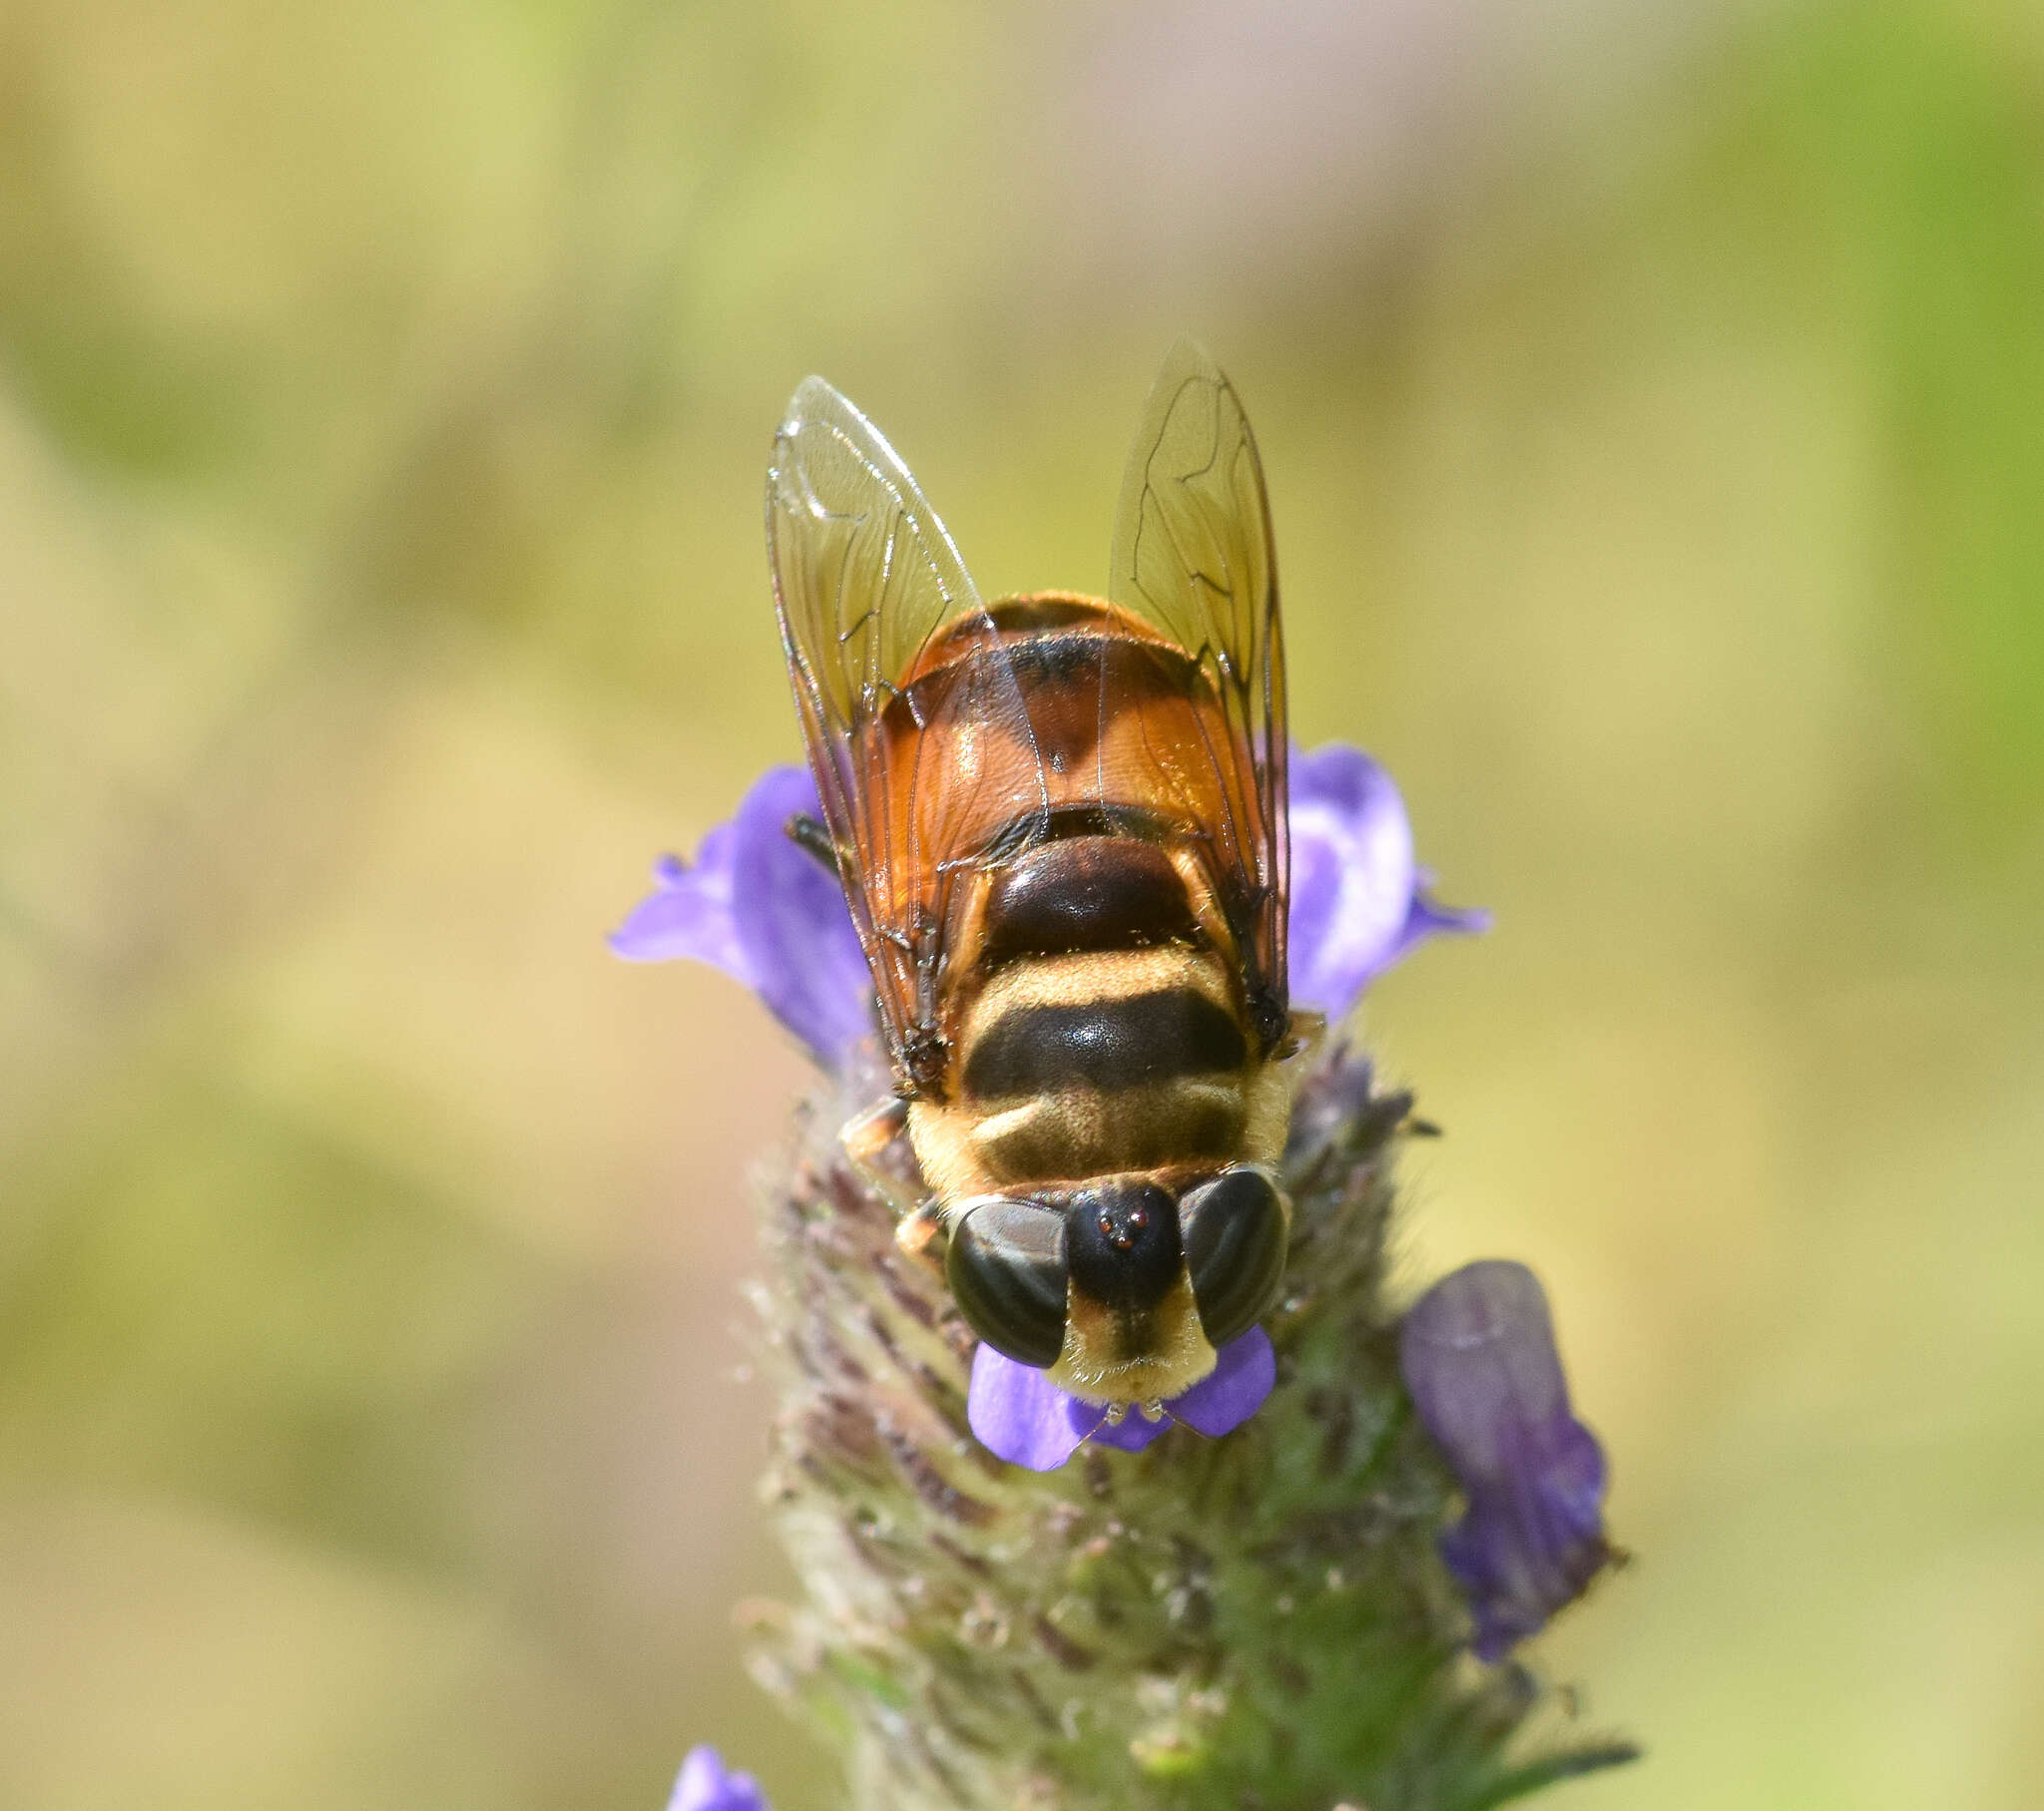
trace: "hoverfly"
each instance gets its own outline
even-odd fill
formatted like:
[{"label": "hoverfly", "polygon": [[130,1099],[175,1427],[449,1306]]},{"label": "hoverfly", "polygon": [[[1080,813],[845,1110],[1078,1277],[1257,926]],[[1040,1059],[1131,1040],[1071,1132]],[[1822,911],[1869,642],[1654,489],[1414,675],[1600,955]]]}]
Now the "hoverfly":
[{"label": "hoverfly", "polygon": [[891,447],[843,395],[813,376],[795,390],[768,469],[768,540],[783,647],[824,817],[791,828],[837,871],[870,969],[896,1093],[845,1129],[845,1144],[868,1178],[885,1183],[877,1158],[905,1132],[929,1195],[897,1199],[902,1245],[940,1261],[957,1306],[984,1340],[1085,1401],[1154,1408],[1211,1372],[1218,1351],[1267,1311],[1282,1279],[1291,1209],[1276,1175],[1304,1054],[1318,1040],[1318,1016],[1287,1010],[1286,694],[1272,533],[1257,446],[1232,384],[1200,349],[1182,342],[1155,385],[1121,491],[1108,600],[1054,591],[982,603],[946,530]]}]

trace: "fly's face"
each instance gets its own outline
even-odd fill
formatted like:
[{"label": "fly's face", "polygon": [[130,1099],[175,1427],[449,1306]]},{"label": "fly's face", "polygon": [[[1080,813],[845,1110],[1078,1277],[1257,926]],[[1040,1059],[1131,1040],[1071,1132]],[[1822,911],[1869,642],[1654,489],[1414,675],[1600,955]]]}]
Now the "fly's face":
[{"label": "fly's face", "polygon": [[1311,1026],[1287,1010],[1284,947],[1287,878],[1284,677],[1270,526],[1255,444],[1232,387],[1202,352],[1182,345],[1161,374],[1123,484],[1109,600],[1059,592],[981,603],[946,532],[889,446],[846,400],[815,378],[796,391],[769,470],[768,525],[783,643],[824,815],[810,837],[837,871],[870,968],[905,1128],[933,1201],[915,1215],[948,1231],[944,1269],[962,1313],[989,1343],[1091,1401],[1138,1404],[1176,1395],[1212,1370],[1216,1351],[1268,1309],[1282,1275],[1290,1211],[1274,1178]]},{"label": "fly's face", "polygon": [[1275,1300],[1282,1277],[1291,1208],[1268,1168],[1239,1164],[1175,1193],[1145,1173],[1113,1175],[1029,1196],[982,1196],[957,1205],[946,1258],[946,1276],[962,1313],[986,1341],[1012,1358],[1045,1369],[1059,1386],[1084,1399],[1105,1402],[1155,1402],[1180,1393],[1213,1369],[1215,1352],[1254,1324]]}]

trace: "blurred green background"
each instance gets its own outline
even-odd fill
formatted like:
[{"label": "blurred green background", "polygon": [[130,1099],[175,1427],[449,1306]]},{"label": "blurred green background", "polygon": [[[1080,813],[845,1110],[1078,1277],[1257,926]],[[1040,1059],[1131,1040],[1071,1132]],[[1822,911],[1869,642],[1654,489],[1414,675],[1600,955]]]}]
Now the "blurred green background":
[{"label": "blurred green background", "polygon": [[802,1064],[738,988],[711,974],[616,965],[601,945],[661,848],[690,848],[764,763],[795,756],[761,545],[763,463],[782,399],[810,368],[848,389],[904,450],[987,590],[1102,583],[1119,465],[1157,359],[1191,329],[1231,367],[1260,431],[1278,517],[1300,736],[1359,739],[1392,764],[1446,896],[1497,910],[1490,938],[1428,951],[1372,998],[1372,1041],[1450,1133],[1410,1173],[1409,1278],[1485,1253],[1521,1254],[1548,1279],[1582,1404],[1615,1455],[1615,1530],[1638,1557],[1545,1645],[1593,1724],[1637,1733],[1649,1761],[1547,1800],[1562,1808],[2032,1806],[2044,1764],[2044,14],[2026,1],[1777,6],[1597,0],[970,7],[531,0],[13,0],[0,10],[0,1804],[40,1811],[654,1808],[687,1745],[714,1738],[795,1811],[824,1803],[824,1769],[744,1678],[732,1603],[787,1587],[752,1497],[767,1398],[743,1371],[749,1167],[775,1144]]}]

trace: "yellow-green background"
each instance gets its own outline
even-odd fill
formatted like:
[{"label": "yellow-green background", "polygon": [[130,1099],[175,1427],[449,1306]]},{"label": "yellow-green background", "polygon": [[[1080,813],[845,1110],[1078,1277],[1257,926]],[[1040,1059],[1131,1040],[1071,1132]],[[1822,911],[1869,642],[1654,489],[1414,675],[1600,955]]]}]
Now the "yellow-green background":
[{"label": "yellow-green background", "polygon": [[1582,1404],[1613,1453],[1615,1532],[1637,1555],[1546,1646],[1595,1725],[1637,1733],[1649,1761],[1550,1800],[1571,1807],[2030,1807],[2044,1775],[2044,14],[2031,4],[1655,5],[1636,0],[967,6],[526,0],[12,0],[0,10],[0,1805],[27,1811],[653,1808],[687,1745],[713,1738],[795,1811],[824,1804],[821,1767],[743,1677],[733,1602],[786,1586],[751,1494],[766,1399],[742,1375],[748,1167],[774,1141],[802,1064],[738,988],[708,973],[616,965],[601,945],[661,848],[692,846],[763,764],[795,754],[761,550],[761,470],[781,400],[813,368],[861,400],[911,460],[987,590],[1101,583],[1120,459],[1158,357],[1192,329],[1232,368],[1260,431],[1278,518],[1300,737],[1359,739],[1393,765],[1446,896],[1496,909],[1493,936],[1427,951],[1372,1000],[1374,1043],[1450,1134],[1412,1170],[1409,1278],[1481,1253],[1521,1254],[1547,1278]]}]

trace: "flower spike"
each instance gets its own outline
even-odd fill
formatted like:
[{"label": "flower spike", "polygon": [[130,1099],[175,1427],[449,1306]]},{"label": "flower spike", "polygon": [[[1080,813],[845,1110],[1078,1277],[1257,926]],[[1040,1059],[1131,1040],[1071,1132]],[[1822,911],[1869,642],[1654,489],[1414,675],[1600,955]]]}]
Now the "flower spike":
[{"label": "flower spike", "polygon": [[[704,960],[743,981],[801,1039],[819,1066],[786,1166],[762,1194],[767,1263],[755,1297],[780,1384],[766,1497],[804,1584],[801,1602],[758,1623],[753,1672],[839,1748],[855,1811],[1113,1811],[1150,1806],[1317,1811],[1342,1803],[1502,1804],[1548,1782],[1631,1759],[1629,1743],[1528,1731],[1538,1683],[1524,1667],[1472,1668],[1457,1661],[1472,1613],[1477,1654],[1498,1659],[1580,1590],[1604,1560],[1602,1451],[1571,1412],[1543,1296],[1519,1265],[1478,1265],[1445,1279],[1398,1322],[1385,1302],[1395,1163],[1412,1100],[1383,1090],[1345,1036],[1327,1039],[1301,1076],[1277,1180],[1293,1212],[1278,1305],[1221,1349],[1212,1375],[1170,1402],[1109,1415],[975,1339],[937,1267],[898,1240],[907,1163],[854,1161],[837,1130],[873,1105],[872,988],[835,878],[784,833],[816,800],[806,771],[767,773],[690,863],[670,860],[613,941],[621,956]],[[1365,754],[1334,746],[1292,764],[1291,996],[1298,1006],[1344,1017],[1371,980],[1432,934],[1480,929],[1483,918],[1432,903],[1395,786]],[[767,1811],[757,1783],[701,1747],[681,1770],[669,1811]],[[1141,1455],[1176,1423],[1201,1433],[1124,1463],[1098,1448]],[[1468,1606],[1441,1588],[1444,1561]],[[1222,1438],[1255,1416],[1255,1439]]]}]

